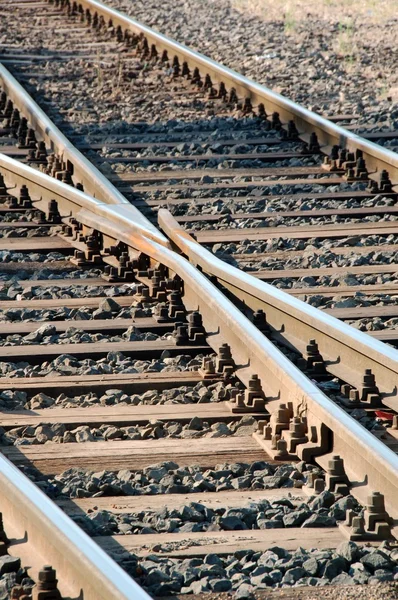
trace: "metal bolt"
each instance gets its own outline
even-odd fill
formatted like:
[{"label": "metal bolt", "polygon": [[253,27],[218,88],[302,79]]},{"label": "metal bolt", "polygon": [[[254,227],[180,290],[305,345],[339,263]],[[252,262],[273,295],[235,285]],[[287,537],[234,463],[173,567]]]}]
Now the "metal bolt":
[{"label": "metal bolt", "polygon": [[283,458],[287,456],[288,456],[287,443],[284,439],[281,439],[277,441],[276,446],[277,451],[275,455],[275,458]]},{"label": "metal bolt", "polygon": [[359,516],[354,516],[356,517],[352,517],[351,523],[352,529],[352,533],[356,535],[363,535],[365,532],[364,522],[364,518]]},{"label": "metal bolt", "polygon": [[315,494],[319,494],[323,492],[325,489],[325,481],[319,477],[314,480],[314,490]]},{"label": "metal bolt", "polygon": [[57,587],[58,581],[56,577],[56,572],[51,566],[47,565],[40,571],[39,571],[37,584],[32,590],[32,600],[61,600],[61,595]]}]

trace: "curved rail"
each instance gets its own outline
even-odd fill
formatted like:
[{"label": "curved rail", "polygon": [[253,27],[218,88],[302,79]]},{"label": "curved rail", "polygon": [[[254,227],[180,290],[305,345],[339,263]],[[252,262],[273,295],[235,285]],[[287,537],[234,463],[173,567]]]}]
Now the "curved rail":
[{"label": "curved rail", "polygon": [[[64,193],[75,208],[73,216],[87,227],[101,232],[104,236],[124,243],[131,249],[145,254],[155,261],[163,264],[184,280],[184,303],[187,310],[200,310],[208,336],[207,340],[211,347],[217,350],[223,342],[230,345],[239,378],[246,384],[253,373],[258,373],[270,397],[267,406],[272,409],[273,397],[279,402],[290,402],[305,409],[308,422],[319,429],[327,427],[333,436],[333,447],[344,459],[347,473],[354,484],[353,493],[363,502],[371,490],[378,490],[385,495],[386,507],[392,517],[398,521],[398,506],[396,502],[398,491],[398,457],[380,441],[335,404],[290,362],[212,283],[182,256],[147,237],[145,229],[139,229],[132,223],[128,212],[122,213],[58,181],[10,158],[0,156],[0,170],[7,164],[8,169],[6,176],[12,179],[12,168],[17,173],[16,178],[26,177],[30,181],[36,181],[37,189],[42,188],[42,195],[52,196]],[[175,229],[171,230],[172,221],[168,220],[166,212],[162,212],[161,223],[180,246],[207,270],[208,252],[186,234]],[[304,444],[297,452],[304,452],[307,459],[315,448]],[[242,275],[244,288],[251,284],[251,277],[238,271]],[[218,267],[220,273],[224,266],[228,271],[233,268],[221,263]],[[294,303],[296,311],[303,303],[295,299]],[[364,472],[368,477],[363,480]]]},{"label": "curved rail", "polygon": [[[145,236],[149,239],[153,239],[152,232],[143,224],[136,219],[137,209],[129,203],[124,203],[120,205],[111,205],[99,199],[95,198],[60,181],[0,153],[0,170],[4,177],[7,185],[19,187],[24,184],[28,186],[35,206],[45,211],[50,200],[56,200],[61,216],[66,217],[71,215],[76,216],[81,209],[87,209],[94,213],[99,219],[103,217],[120,227],[127,222],[130,235],[137,233]],[[165,236],[159,236],[161,246],[163,240]]]},{"label": "curved rail", "polygon": [[398,351],[326,313],[247,273],[222,261],[200,244],[180,226],[168,210],[161,209],[158,216],[159,224],[167,235],[195,266],[199,266],[208,274],[217,277],[218,281],[253,310],[263,309],[267,316],[267,321],[279,333],[279,337],[288,341],[303,352],[308,341],[314,338],[329,371],[355,387],[360,388],[365,369],[371,367],[384,402],[393,408],[398,409]]},{"label": "curved rail", "polygon": [[30,125],[46,144],[46,146],[62,157],[63,161],[67,166],[69,162],[74,175],[75,181],[82,184],[87,193],[107,204],[131,208],[130,215],[137,226],[147,229],[148,235],[162,244],[167,244],[166,238],[143,215],[137,208],[133,207],[130,203],[87,158],[80,153],[29,95],[25,90],[4,66],[0,63],[0,85],[14,105],[28,120]]},{"label": "curved rail", "polygon": [[380,173],[383,169],[387,170],[394,185],[398,185],[398,155],[354,134],[258,83],[251,80],[199,53],[159,33],[117,10],[106,6],[97,0],[55,0],[56,5],[67,6],[70,10],[79,12],[83,19],[89,11],[92,21],[95,14],[104,19],[106,24],[113,28],[115,33],[131,36],[135,36],[135,43],[143,43],[143,37],[146,41],[146,52],[149,53],[153,46],[159,58],[165,51],[170,62],[177,58],[181,66],[185,62],[191,71],[198,69],[203,78],[208,74],[213,85],[222,84],[229,90],[233,89],[241,100],[248,99],[253,107],[263,104],[268,114],[278,112],[283,123],[293,120],[303,140],[308,141],[310,132],[316,132],[320,145],[330,148],[335,145],[348,149],[350,152],[361,151],[369,173]]},{"label": "curved rail", "polygon": [[[334,372],[345,381],[352,381],[353,385],[358,384],[362,370],[371,364],[385,402],[397,401],[398,365],[398,352],[382,343],[289,295],[221,261],[204,248],[182,229],[167,210],[161,209],[159,213],[159,223],[170,238],[195,266],[199,266],[203,272],[216,277],[218,282],[246,304],[255,310],[262,308],[267,316],[267,321],[288,340],[305,350],[306,342],[315,337],[329,371]],[[318,389],[289,362],[290,366],[285,373],[279,372],[280,379],[286,382],[287,389],[284,394],[272,378],[273,374],[268,372],[265,380],[274,390],[279,400],[292,401],[295,407],[304,403],[333,433],[334,438],[333,447],[344,456],[347,466],[358,478],[365,473],[368,477],[368,484],[374,478],[374,482],[382,483],[379,477],[378,468],[382,469],[384,461],[389,464],[395,480],[398,476],[398,457],[375,437],[369,433],[322,393],[318,396],[307,395],[308,386]],[[391,515],[398,518],[398,510],[393,504],[392,487],[386,494],[389,498]],[[375,471],[373,462],[381,457],[382,461]],[[352,491],[363,500],[363,495],[359,488]],[[386,490],[392,481],[385,480]],[[305,379],[306,385],[297,382]]]},{"label": "curved rail", "polygon": [[[86,194],[10,158],[0,155],[0,169],[8,184],[17,186],[27,184],[35,205],[40,207],[51,199],[57,200],[62,216],[72,215],[88,230],[100,231],[106,239],[124,243],[134,252],[138,251],[163,264],[184,280],[184,302],[187,309],[201,312],[211,348],[217,350],[223,342],[230,345],[238,376],[246,384],[255,372],[264,383],[270,411],[281,402],[290,403],[304,411],[309,424],[319,432],[318,438],[325,437],[321,432],[326,428],[333,440],[333,451],[340,454],[353,487],[351,492],[363,503],[370,491],[379,491],[384,494],[387,511],[398,525],[398,456],[334,403],[306,377],[197,269],[198,264],[206,273],[216,276],[222,285],[253,309],[264,308],[268,321],[283,339],[297,348],[303,348],[310,339],[315,339],[329,370],[358,388],[364,371],[370,363],[385,404],[398,402],[398,355],[396,351],[288,295],[218,260],[178,226],[166,210],[160,213],[160,223],[173,241],[188,257],[191,263],[172,250],[166,238],[154,227],[75,149],[31,99],[22,96],[23,89],[0,64],[0,78],[7,93],[52,148],[72,164],[74,176],[85,185]],[[16,514],[21,520],[32,541],[43,547],[38,534],[53,540],[51,559],[57,569],[61,581],[73,581],[83,590],[85,599],[110,598],[143,600],[148,597],[127,575],[16,469],[0,456],[0,480],[3,484],[0,505],[5,515]],[[260,85],[161,35],[95,0],[61,3],[81,12],[102,15],[117,30],[147,41],[147,47],[155,46],[158,55],[163,51],[204,75],[210,75],[213,84],[222,83],[255,106],[265,103],[267,112],[277,111],[284,122],[293,120],[303,139],[315,132],[324,149],[337,144],[352,151],[362,150],[369,171],[379,172],[386,169],[394,183],[398,184],[398,156],[337,126]],[[320,449],[303,443],[296,451],[307,459]]]},{"label": "curved rail", "polygon": [[398,410],[398,351],[316,308],[256,278],[249,274],[226,263],[207,250],[179,225],[169,211],[161,209],[158,216],[159,224],[168,236],[195,266],[199,266],[208,274],[217,277],[218,281],[253,310],[262,308],[266,314],[268,323],[277,331],[280,338],[284,338],[303,352],[308,341],[314,338],[329,371],[355,387],[360,388],[365,369],[371,367],[384,403]]}]

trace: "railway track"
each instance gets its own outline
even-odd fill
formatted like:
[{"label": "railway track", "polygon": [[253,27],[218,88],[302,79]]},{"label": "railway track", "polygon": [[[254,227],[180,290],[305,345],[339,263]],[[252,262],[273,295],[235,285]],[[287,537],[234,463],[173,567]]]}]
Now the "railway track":
[{"label": "railway track", "polygon": [[[397,156],[313,114],[93,0],[72,3],[19,2],[19,27],[34,17],[31,38],[0,67],[1,105],[0,205],[1,309],[0,343],[1,473],[8,489],[0,499],[9,554],[18,557],[33,581],[18,573],[7,584],[17,598],[41,578],[55,579],[53,570],[37,575],[45,563],[56,569],[61,597],[130,598],[176,594],[234,593],[240,599],[273,587],[299,587],[297,598],[306,596],[305,586],[393,582],[396,566],[397,423],[396,280],[395,264]],[[65,88],[71,74],[84,77],[82,90],[69,85],[70,95],[50,93],[57,70]],[[51,45],[34,54],[34,35],[52,25]],[[109,107],[107,123],[95,124],[99,104]],[[93,73],[100,47],[104,86]],[[70,30],[74,36],[73,56],[61,46]],[[97,90],[100,99],[83,104],[84,89]],[[45,108],[44,113],[17,80],[27,85]],[[82,117],[87,109],[95,114],[87,121]]]}]

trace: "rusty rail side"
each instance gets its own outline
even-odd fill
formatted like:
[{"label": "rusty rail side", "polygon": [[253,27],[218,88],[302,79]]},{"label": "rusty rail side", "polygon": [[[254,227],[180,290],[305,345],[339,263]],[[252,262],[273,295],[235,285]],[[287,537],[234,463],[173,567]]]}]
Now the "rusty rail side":
[{"label": "rusty rail side", "polygon": [[149,234],[160,243],[167,244],[166,238],[146,218],[137,208],[133,207],[129,202],[103,174],[78,150],[72,144],[30,96],[26,91],[4,66],[0,62],[0,86],[6,93],[9,99],[13,102],[14,108],[18,108],[21,114],[27,118],[29,123],[39,138],[46,143],[46,147],[61,157],[64,163],[72,165],[74,181],[82,184],[87,193],[107,204],[123,207],[128,206],[133,210],[129,212],[131,217],[138,226],[146,228]]},{"label": "rusty rail side", "polygon": [[[346,470],[354,484],[353,493],[364,502],[368,493],[375,490],[382,492],[385,496],[387,509],[393,519],[398,520],[398,506],[396,502],[398,491],[398,457],[387,447],[324,395],[311,380],[306,377],[194,266],[179,254],[147,237],[145,231],[132,224],[129,214],[115,211],[115,207],[107,206],[72,188],[7,157],[8,170],[12,170],[13,162],[19,178],[26,175],[30,182],[35,180],[38,189],[43,185],[43,194],[66,194],[74,216],[88,231],[99,230],[106,240],[124,242],[132,252],[140,252],[150,257],[153,261],[161,263],[180,276],[184,282],[184,303],[188,311],[199,310],[208,335],[207,340],[211,347],[216,350],[225,342],[230,345],[239,378],[247,385],[252,374],[258,374],[263,384],[268,400],[267,408],[271,410],[281,402],[290,403],[304,411],[310,426],[320,431],[326,427],[345,462]],[[304,444],[297,450],[308,458],[315,449]],[[206,251],[188,238],[185,243],[196,247],[195,251],[205,255]],[[0,172],[5,159],[0,156]],[[179,235],[172,234],[178,240]],[[331,445],[326,450],[333,450]]]},{"label": "rusty rail side", "polygon": [[242,103],[248,100],[249,106],[256,107],[263,105],[268,116],[277,111],[281,120],[286,125],[290,121],[294,121],[301,138],[308,143],[311,131],[317,134],[318,140],[324,151],[328,153],[332,146],[337,145],[352,152],[358,150],[362,151],[368,171],[373,176],[384,169],[388,171],[391,180],[396,186],[398,182],[398,155],[375,144],[341,127],[288,99],[193,50],[186,47],[140,23],[131,17],[105,5],[97,0],[48,0],[57,5],[67,8],[69,12],[80,13],[82,20],[89,14],[93,25],[95,14],[100,27],[99,19],[102,17],[108,30],[112,28],[121,39],[128,37],[133,44],[138,44],[148,58],[154,51],[159,58],[165,53],[170,64],[177,60],[180,68],[186,63],[192,74],[197,68],[203,82],[208,75],[213,86],[219,93],[221,83],[227,91],[233,90]]}]

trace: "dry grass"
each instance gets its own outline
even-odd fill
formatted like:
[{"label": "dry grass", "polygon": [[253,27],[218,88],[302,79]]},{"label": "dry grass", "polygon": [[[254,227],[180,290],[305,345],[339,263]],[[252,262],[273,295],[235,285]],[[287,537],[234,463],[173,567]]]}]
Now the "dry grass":
[{"label": "dry grass", "polygon": [[336,22],[354,20],[371,20],[373,24],[384,23],[398,17],[398,0],[231,0],[234,8],[243,11],[248,11],[259,16],[268,21],[283,21],[288,31],[294,28],[295,24],[302,22],[309,16]]},{"label": "dry grass", "polygon": [[[293,43],[298,43],[310,33],[314,22],[325,23],[325,31],[329,30],[331,25],[337,26],[337,30],[330,44],[329,50],[335,54],[341,61],[341,65],[347,74],[354,72],[357,68],[364,68],[358,61],[365,44],[369,40],[370,44],[391,27],[391,33],[396,32],[392,39],[396,39],[398,27],[398,0],[231,0],[232,6],[239,11],[256,16],[267,22],[279,23],[283,28],[286,38],[292,38]],[[370,71],[369,78],[376,79],[375,86],[378,90],[378,96],[382,98],[390,96],[397,97],[397,88],[391,89],[388,81],[390,74],[384,73],[383,65],[375,54]],[[369,67],[365,66],[365,70],[369,72]],[[305,27],[307,19],[309,26]]]}]

